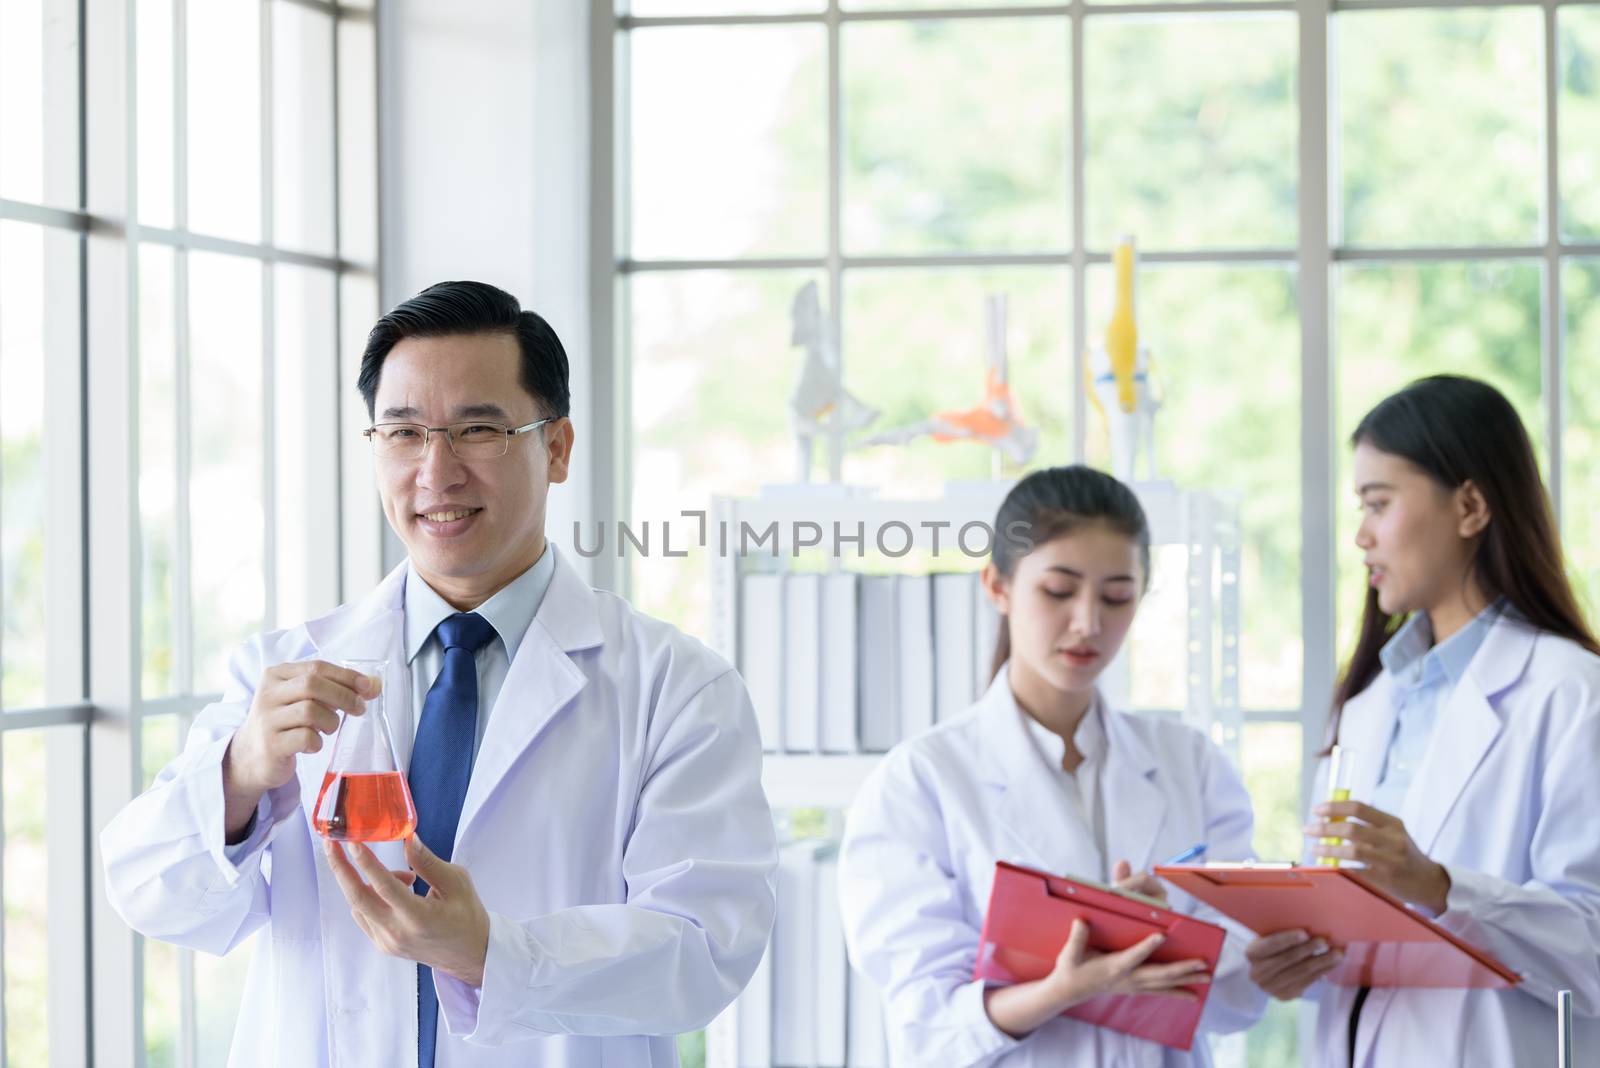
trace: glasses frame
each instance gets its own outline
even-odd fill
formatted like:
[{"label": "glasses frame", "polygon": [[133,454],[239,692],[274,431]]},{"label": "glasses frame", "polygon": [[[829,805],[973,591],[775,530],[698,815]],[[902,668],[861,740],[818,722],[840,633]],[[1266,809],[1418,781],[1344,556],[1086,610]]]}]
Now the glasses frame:
[{"label": "glasses frame", "polygon": [[378,451],[374,434],[383,427],[409,426],[423,429],[423,438],[421,448],[416,456],[398,458],[406,461],[423,459],[426,455],[433,436],[438,433],[443,435],[453,455],[458,459],[490,459],[491,457],[463,457],[457,449],[453,428],[465,426],[494,426],[503,433],[506,449],[492,459],[502,458],[509,449],[509,443],[512,438],[528,433],[544,425],[555,421],[559,417],[546,417],[517,427],[506,427],[491,420],[465,420],[445,426],[431,427],[424,424],[399,421],[372,425],[362,431],[362,435],[372,444],[375,456],[382,458],[394,458]]}]

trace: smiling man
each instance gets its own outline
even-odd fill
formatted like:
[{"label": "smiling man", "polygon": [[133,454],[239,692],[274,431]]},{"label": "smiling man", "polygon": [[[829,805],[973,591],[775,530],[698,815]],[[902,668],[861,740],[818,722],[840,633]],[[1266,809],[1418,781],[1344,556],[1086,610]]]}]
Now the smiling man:
[{"label": "smiling man", "polygon": [[[728,665],[695,640],[586,585],[543,534],[548,488],[565,480],[574,444],[564,349],[546,321],[485,283],[448,282],[433,286],[385,315],[371,331],[357,384],[375,421],[368,430],[383,509],[409,556],[368,596],[295,628],[258,635],[235,655],[225,696],[199,714],[184,752],[106,828],[101,840],[109,898],[129,924],[148,936],[224,954],[261,929],[230,1058],[231,1065],[654,1066],[676,1064],[673,1034],[702,1027],[742,990],[766,946],[773,915],[774,830],[760,783],[760,745],[746,688]],[[359,716],[381,691],[417,811],[416,833],[403,843],[319,843],[310,818],[342,713]],[[385,659],[382,681],[339,665],[342,659]]]}]

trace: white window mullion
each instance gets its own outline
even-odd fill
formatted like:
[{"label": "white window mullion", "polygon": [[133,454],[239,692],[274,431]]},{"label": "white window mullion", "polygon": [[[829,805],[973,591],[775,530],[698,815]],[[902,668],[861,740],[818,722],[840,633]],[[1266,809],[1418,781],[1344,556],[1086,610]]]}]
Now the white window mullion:
[{"label": "white window mullion", "polygon": [[[195,690],[194,662],[195,634],[193,612],[191,490],[192,453],[192,385],[190,307],[190,250],[181,246],[174,253],[175,419],[175,539],[173,573],[173,640],[176,693],[187,696]],[[188,233],[188,15],[188,0],[173,0],[174,26],[174,166],[175,186],[174,231],[180,235]],[[179,976],[177,1068],[195,1068],[197,1031],[192,949],[177,950]]]},{"label": "white window mullion", "polygon": [[[842,383],[845,369],[845,355],[843,342],[844,300],[842,225],[843,149],[841,27],[839,0],[829,0],[826,16],[827,52],[827,182],[826,200],[827,222],[826,269],[829,294],[828,311],[835,349],[839,363],[838,373]],[[842,482],[843,446],[834,432],[822,436],[825,441],[831,481]],[[834,418],[843,418],[836,409]]]},{"label": "white window mullion", "polygon": [[[190,567],[192,556],[192,525],[190,519],[190,478],[192,442],[189,289],[189,250],[180,247],[174,254],[175,401],[175,541],[173,575],[173,636],[176,692],[184,695],[194,692],[192,593]],[[174,139],[176,200],[174,209],[175,231],[187,231],[188,206],[187,99],[187,0],[174,0]]]},{"label": "white window mullion", "polygon": [[[630,519],[632,466],[630,334],[626,279],[617,271],[621,255],[629,249],[631,169],[628,156],[629,108],[629,34],[618,35],[612,4],[594,4],[590,46],[591,85],[590,184],[595,193],[590,206],[589,312],[592,356],[592,406],[586,415],[599,432],[593,442],[591,469],[595,491],[593,521],[603,523]],[[626,561],[602,553],[589,562],[592,584],[628,597],[631,576]]]},{"label": "white window mullion", "polygon": [[[139,469],[137,320],[134,269],[137,253],[123,234],[136,226],[134,129],[136,110],[134,0],[85,0],[86,210],[113,225],[89,231],[84,295],[94,295],[94,313],[87,317],[86,375],[89,573],[93,576],[94,609],[88,617],[89,693],[96,714],[89,728],[89,814],[80,834],[108,823],[140,786],[137,708],[141,655],[138,478]],[[91,894],[92,1063],[103,1068],[141,1062],[143,981],[138,938],[112,910],[94,871],[97,892]]]},{"label": "white window mullion", "polygon": [[[51,705],[82,704],[88,691],[88,533],[85,525],[88,483],[85,410],[86,245],[81,235],[68,242],[60,231],[47,231],[45,246],[45,411],[58,432],[45,452],[47,529],[58,533],[46,548],[46,702]],[[88,1063],[89,995],[87,960],[92,879],[86,846],[91,829],[85,803],[88,749],[85,730],[60,727],[44,731],[48,820],[45,834],[47,897],[47,1025],[50,1059],[59,1065]],[[84,8],[80,3],[76,28],[76,87],[70,112],[52,113],[46,121],[74,132],[79,166],[79,209],[85,205],[87,148],[84,124]]]},{"label": "white window mullion", "polygon": [[[263,573],[264,593],[262,626],[269,629],[279,626],[277,518],[279,503],[275,440],[278,404],[275,363],[275,263],[262,264],[262,345],[261,380],[262,397]],[[261,208],[262,241],[269,247],[276,247],[274,140],[274,33],[273,0],[259,0],[259,16],[261,40],[260,76]]]},{"label": "white window mullion", "polygon": [[192,397],[189,315],[189,252],[179,249],[174,256],[175,342],[175,416],[176,420],[175,523],[176,532],[173,571],[173,650],[175,669],[175,692],[184,695],[194,693],[194,631],[190,567],[192,558],[192,536],[190,488],[192,433],[191,403]]},{"label": "white window mullion", "polygon": [[1556,0],[1544,0],[1543,9],[1545,187],[1542,307],[1542,379],[1548,463],[1547,480],[1558,532],[1564,503],[1563,436],[1565,379],[1562,281],[1558,114],[1560,85],[1560,58]]},{"label": "white window mullion", "polygon": [[1299,87],[1300,115],[1298,188],[1299,225],[1298,290],[1301,342],[1301,431],[1302,641],[1303,650],[1301,811],[1308,805],[1317,751],[1321,750],[1328,703],[1336,676],[1334,498],[1334,408],[1335,386],[1332,299],[1332,216],[1337,177],[1331,164],[1335,154],[1330,119],[1330,17],[1328,0],[1299,0]]},{"label": "white window mullion", "polygon": [[[1298,0],[1299,22],[1298,97],[1299,101],[1297,298],[1301,337],[1300,426],[1302,654],[1300,812],[1308,812],[1318,754],[1322,747],[1330,698],[1336,678],[1336,562],[1334,513],[1336,376],[1332,310],[1334,235],[1341,232],[1335,113],[1331,92],[1334,49],[1331,0]],[[1302,1052],[1315,1047],[1314,1016],[1303,1008],[1298,1017],[1298,1047]]]},{"label": "white window mullion", "polygon": [[[345,387],[341,376],[342,354],[345,332],[345,302],[342,295],[344,278],[342,268],[335,277],[332,331],[333,345],[330,364],[322,381],[331,386],[334,399],[332,414],[333,455],[335,464],[334,483],[334,543],[332,547],[335,597],[340,604],[347,600],[344,556],[345,530],[344,520],[345,490],[342,474],[347,464],[346,450],[351,448],[345,437],[355,429],[346,426],[343,416],[345,405],[339,402]],[[330,175],[333,191],[333,251],[335,260],[342,261],[345,255],[343,177],[341,167],[344,119],[342,75],[340,63],[340,11],[336,8],[329,23],[332,68],[331,103],[332,109]],[[308,373],[308,385],[317,381],[317,375]]]},{"label": "white window mullion", "polygon": [[1073,462],[1081,463],[1086,459],[1088,409],[1086,379],[1088,334],[1087,313],[1087,266],[1089,261],[1086,238],[1087,220],[1085,177],[1087,136],[1086,105],[1084,98],[1085,74],[1085,8],[1081,0],[1073,5],[1070,16],[1070,58],[1071,130],[1069,135],[1072,232],[1071,284],[1072,292],[1072,413]]}]

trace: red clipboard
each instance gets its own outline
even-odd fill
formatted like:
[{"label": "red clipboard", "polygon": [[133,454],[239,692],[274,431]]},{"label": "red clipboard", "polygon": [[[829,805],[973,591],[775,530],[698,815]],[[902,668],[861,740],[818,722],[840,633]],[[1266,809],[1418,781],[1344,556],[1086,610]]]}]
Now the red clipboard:
[{"label": "red clipboard", "polygon": [[[1225,937],[1223,928],[1103,887],[998,861],[973,978],[1008,984],[1039,979],[1050,973],[1076,919],[1089,923],[1089,947],[1098,952],[1114,952],[1134,945],[1154,932],[1167,938],[1149,959],[1154,964],[1202,958],[1214,973]],[[1209,989],[1209,983],[1186,986],[1197,998],[1191,1002],[1153,995],[1105,995],[1069,1008],[1062,1015],[1182,1050],[1190,1050]]]},{"label": "red clipboard", "polygon": [[1155,867],[1156,874],[1260,934],[1300,927],[1344,950],[1344,962],[1327,975],[1328,981],[1341,986],[1504,989],[1517,985],[1521,978],[1498,961],[1370,883],[1355,869],[1327,867],[1274,867],[1181,865]]}]

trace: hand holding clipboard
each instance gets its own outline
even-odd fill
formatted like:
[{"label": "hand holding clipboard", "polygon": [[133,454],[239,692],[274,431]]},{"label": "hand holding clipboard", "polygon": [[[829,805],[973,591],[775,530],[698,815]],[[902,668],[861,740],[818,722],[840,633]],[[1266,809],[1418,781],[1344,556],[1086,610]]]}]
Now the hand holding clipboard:
[{"label": "hand holding clipboard", "polygon": [[1328,781],[1329,799],[1313,808],[1315,818],[1303,829],[1317,867],[1295,868],[1289,865],[1222,865],[1210,879],[1192,867],[1178,877],[1158,866],[1157,872],[1263,935],[1247,948],[1252,980],[1276,998],[1292,1001],[1322,977],[1338,985],[1434,987],[1501,987],[1517,983],[1518,977],[1406,905],[1415,903],[1436,916],[1447,909],[1450,880],[1447,870],[1420,851],[1400,818],[1352,799],[1353,753],[1337,744],[1332,749]]},{"label": "hand holding clipboard", "polygon": [[1226,933],[1220,927],[1168,909],[1164,901],[1082,880],[1060,877],[1002,862],[997,867],[973,976],[999,984],[1043,984],[1046,989],[1063,970],[1082,971],[1079,991],[1093,989],[1096,996],[1083,998],[1064,988],[1042,1009],[1034,1027],[1059,1014],[1184,1050],[1190,1049]]},{"label": "hand holding clipboard", "polygon": [[1157,866],[1156,874],[1262,935],[1301,930],[1337,949],[1342,956],[1325,976],[1336,985],[1380,987],[1466,988],[1507,988],[1521,981],[1510,969],[1373,884],[1358,870],[1342,868],[1237,865]]}]

